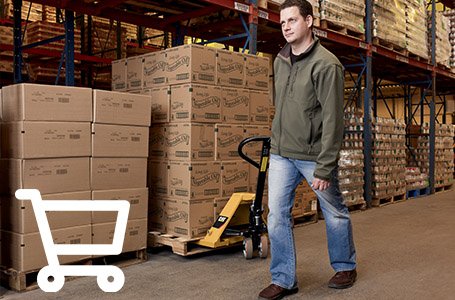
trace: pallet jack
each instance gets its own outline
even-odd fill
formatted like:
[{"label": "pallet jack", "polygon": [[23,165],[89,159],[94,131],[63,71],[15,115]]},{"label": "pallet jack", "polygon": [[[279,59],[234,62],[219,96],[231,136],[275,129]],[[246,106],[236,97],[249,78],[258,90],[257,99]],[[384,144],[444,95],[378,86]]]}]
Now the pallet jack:
[{"label": "pallet jack", "polygon": [[[208,231],[205,237],[195,243],[202,246],[213,248],[221,248],[241,242],[243,242],[243,254],[246,259],[251,259],[256,250],[260,258],[267,258],[268,254],[268,241],[266,224],[263,218],[264,209],[262,203],[264,187],[268,166],[270,151],[270,137],[260,136],[243,139],[238,146],[238,152],[241,157],[259,170],[256,193],[233,193],[226,205],[212,226]],[[260,161],[259,163],[247,156],[243,151],[243,147],[252,142],[262,142],[262,147]]]}]

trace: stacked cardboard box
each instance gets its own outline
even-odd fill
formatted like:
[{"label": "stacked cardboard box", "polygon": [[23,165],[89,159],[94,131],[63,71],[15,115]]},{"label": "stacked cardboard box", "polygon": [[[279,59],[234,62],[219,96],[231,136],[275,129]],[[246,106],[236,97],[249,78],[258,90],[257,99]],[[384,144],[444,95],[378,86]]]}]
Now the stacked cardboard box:
[{"label": "stacked cardboard box", "polygon": [[428,60],[428,41],[427,36],[428,28],[427,24],[426,1],[420,0],[407,0],[406,5],[406,49],[411,53]]},{"label": "stacked cardboard box", "polygon": [[295,189],[295,195],[294,204],[292,210],[292,215],[295,219],[306,215],[317,214],[317,196],[304,178]]},{"label": "stacked cardboard box", "polygon": [[[94,110],[92,129],[91,170],[90,174],[92,195],[92,200],[113,200],[122,199],[130,201],[130,210],[123,251],[125,252],[143,249],[146,247],[147,217],[148,192],[147,185],[147,164],[149,131],[151,107],[149,97],[143,95],[97,90],[93,90]],[[116,218],[116,213],[102,212],[93,212],[92,218],[93,232],[93,243],[100,244],[112,242]]]},{"label": "stacked cardboard box", "polygon": [[428,175],[423,173],[421,173],[420,169],[417,167],[407,167],[406,170],[406,189],[407,191],[419,189],[422,189],[428,186],[429,182],[428,181]]},{"label": "stacked cardboard box", "polygon": [[[29,2],[30,1],[23,1],[22,6],[23,8],[21,12],[21,16],[22,20],[27,20],[32,22],[35,21],[41,21],[43,12],[43,5]],[[0,7],[3,11],[0,11],[0,17],[3,18],[13,19],[14,13],[14,9],[13,0],[0,0]],[[30,15],[29,12],[29,7],[30,9]]]},{"label": "stacked cardboard box", "polygon": [[403,120],[388,119],[377,117],[373,123],[373,153],[372,157],[373,173],[373,197],[377,199],[381,199],[393,196],[403,195],[406,191],[406,183],[405,179],[406,161],[405,130],[406,126]]},{"label": "stacked cardboard box", "polygon": [[363,137],[363,113],[358,110],[348,108],[344,115],[345,131],[342,148],[340,154],[338,176],[340,187],[340,192],[342,193],[344,201],[347,206],[357,205],[365,203],[363,185],[364,187],[364,176]]},{"label": "stacked cardboard box", "polygon": [[365,1],[353,0],[344,1],[338,0],[320,0],[320,12],[321,20],[326,20],[348,29],[352,31],[360,33],[364,33],[365,31],[364,19],[365,15]]},{"label": "stacked cardboard box", "polygon": [[386,42],[403,49],[406,47],[406,17],[405,12],[406,4],[403,0],[393,1],[393,4],[386,0],[375,0],[373,7],[373,36],[378,38],[382,41]]},{"label": "stacked cardboard box", "polygon": [[[450,41],[449,42],[450,25],[448,17],[444,16],[442,12],[436,12],[436,44],[435,42],[436,50],[436,62],[441,65],[450,68],[450,60],[452,48]],[[431,37],[431,11],[428,11],[428,28],[429,50],[429,54],[431,57],[431,44],[432,46]]]},{"label": "stacked cardboard box", "polygon": [[[70,88],[58,86],[45,86],[30,84],[20,84],[2,88],[2,119],[1,132],[2,144],[0,165],[0,191],[2,195],[1,206],[1,238],[3,242],[1,265],[20,271],[34,270],[47,265],[31,202],[17,200],[13,195],[18,188],[34,188],[39,189],[44,199],[53,200],[90,199],[90,180],[89,176],[90,156],[90,123],[92,119],[92,102],[91,89],[83,88]],[[55,243],[72,243],[91,244],[91,212],[49,212],[47,216]],[[65,256],[59,261],[66,263],[89,257],[86,256]]]},{"label": "stacked cardboard box", "polygon": [[[124,85],[129,92],[149,95],[152,101],[150,140],[149,182],[150,192],[149,229],[192,238],[204,235],[213,222],[216,209],[220,210],[232,193],[253,190],[250,184],[250,176],[255,177],[246,162],[242,161],[237,152],[238,143],[247,135],[269,135],[268,59],[196,45],[186,45],[135,57],[113,63],[113,88],[119,89]],[[254,147],[245,147],[245,152],[254,158],[260,154],[257,143]]]},{"label": "stacked cardboard box", "polygon": [[448,17],[449,23],[449,40],[451,47],[450,63],[450,67],[453,69],[455,66],[455,9],[452,9],[445,12],[444,11],[444,16]]}]

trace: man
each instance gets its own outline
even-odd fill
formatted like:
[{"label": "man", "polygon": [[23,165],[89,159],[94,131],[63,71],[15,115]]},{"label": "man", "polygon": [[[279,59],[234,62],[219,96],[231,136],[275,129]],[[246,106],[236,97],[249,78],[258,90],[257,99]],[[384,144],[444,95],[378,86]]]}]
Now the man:
[{"label": "man", "polygon": [[344,125],[343,119],[344,73],[343,68],[338,59],[320,44],[319,40],[312,35],[312,6],[305,0],[287,0],[280,6],[280,17],[283,35],[287,42],[274,61],[276,114],[272,126],[271,152],[269,174],[269,202],[268,229],[271,246],[271,261],[270,268],[272,283],[259,293],[259,299],[278,299],[298,292],[296,269],[296,255],[291,220],[291,211],[295,197],[294,189],[304,177],[317,195],[325,218],[329,253],[331,265],[336,273],[330,280],[328,286],[332,288],[347,288],[352,286],[356,278],[356,258],[349,212],[343,201],[339,188],[337,174],[337,158],[342,144]]}]

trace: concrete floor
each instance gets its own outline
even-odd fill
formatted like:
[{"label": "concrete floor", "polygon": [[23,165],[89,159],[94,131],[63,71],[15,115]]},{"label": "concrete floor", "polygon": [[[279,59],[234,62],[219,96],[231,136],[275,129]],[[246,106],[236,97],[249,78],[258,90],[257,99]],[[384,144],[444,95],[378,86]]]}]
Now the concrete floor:
[{"label": "concrete floor", "polygon": [[[327,254],[324,222],[296,228],[295,233],[298,256],[299,293],[286,299],[455,299],[455,189],[447,192],[353,214],[354,235],[358,256],[358,282],[349,290],[334,290],[326,287],[327,282],[334,272],[330,268]],[[257,259],[246,261],[238,249],[196,257],[186,258],[175,255],[166,249],[152,254],[146,263],[125,268],[126,281],[122,290],[115,294],[108,294],[100,291],[93,277],[82,278],[67,282],[61,291],[55,294],[47,294],[38,289],[24,293],[16,293],[0,288],[0,298],[5,299],[205,299],[257,299],[258,292],[269,283],[268,260]]]}]

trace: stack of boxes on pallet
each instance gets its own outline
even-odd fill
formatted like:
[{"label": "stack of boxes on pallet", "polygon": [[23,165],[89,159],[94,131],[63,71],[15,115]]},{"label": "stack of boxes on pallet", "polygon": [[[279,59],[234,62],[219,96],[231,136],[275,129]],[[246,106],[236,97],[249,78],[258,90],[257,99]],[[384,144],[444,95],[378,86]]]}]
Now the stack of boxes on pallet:
[{"label": "stack of boxes on pallet", "polygon": [[[149,95],[152,102],[152,124],[150,134],[150,158],[148,171],[150,191],[149,229],[190,238],[203,236],[213,223],[214,215],[222,209],[233,192],[255,192],[257,170],[239,157],[237,150],[238,145],[244,137],[259,135],[269,136],[269,103],[268,84],[269,64],[268,59],[260,57],[195,45],[183,46],[113,62],[113,89],[123,88],[130,92]],[[261,154],[257,143],[254,147],[248,146],[244,150],[251,158],[257,158]]]},{"label": "stack of boxes on pallet", "polygon": [[[22,1],[22,5],[24,9],[21,10],[21,17],[23,21],[27,19],[32,22],[35,21],[41,21],[43,13],[43,6],[40,4],[32,3],[28,1]],[[3,18],[13,18],[14,12],[14,0],[0,0],[0,11],[0,16]],[[46,9],[51,8],[48,6],[46,6]],[[54,10],[54,16],[55,14],[55,7]],[[30,14],[29,12],[30,9]]]},{"label": "stack of boxes on pallet", "polygon": [[325,20],[355,32],[363,34],[365,33],[364,19],[365,15],[365,4],[363,1],[351,0],[346,1],[336,0],[320,0],[320,10],[321,20]]},{"label": "stack of boxes on pallet", "polygon": [[449,40],[451,47],[450,66],[453,69],[455,66],[455,9],[452,9],[445,12],[444,11],[444,16],[448,17],[449,23]]},{"label": "stack of boxes on pallet", "polygon": [[[147,206],[146,172],[148,127],[129,127],[106,124],[130,124],[147,126],[151,100],[146,96],[97,91],[87,88],[37,85],[33,84],[19,84],[2,88],[1,110],[2,120],[1,129],[0,192],[2,196],[1,205],[1,239],[7,247],[3,247],[0,265],[23,272],[36,270],[47,264],[32,206],[30,201],[19,201],[13,195],[18,188],[34,188],[40,191],[44,200],[56,200],[125,199],[130,201],[131,205],[123,252],[139,250],[146,248],[146,228]],[[54,243],[111,244],[116,215],[112,215],[108,212],[71,212],[47,212]],[[92,256],[61,256],[60,263],[67,263],[87,259]],[[131,157],[138,156],[145,158],[123,158],[126,152]]]},{"label": "stack of boxes on pallet", "polygon": [[[451,52],[452,48],[449,40],[449,36],[450,30],[449,21],[448,17],[444,16],[442,12],[436,12],[436,40],[435,44],[436,48],[435,52],[436,58],[437,63],[450,69],[450,64]],[[428,34],[429,44],[431,47],[431,29],[432,25],[431,20],[431,11],[428,11]],[[428,50],[431,56],[431,49]]]},{"label": "stack of boxes on pallet", "polygon": [[418,190],[426,188],[429,184],[428,179],[428,175],[423,173],[421,173],[420,169],[417,167],[407,167],[406,170],[406,189],[407,191]]},{"label": "stack of boxes on pallet", "polygon": [[345,127],[345,133],[342,148],[340,152],[339,167],[338,175],[341,192],[346,206],[350,207],[357,205],[361,207],[365,204],[363,187],[364,185],[364,179],[363,134],[363,112],[348,107],[344,117]]},{"label": "stack of boxes on pallet", "polygon": [[406,45],[406,23],[405,10],[406,4],[403,0],[399,0],[391,2],[386,0],[374,1],[373,10],[373,36],[380,39],[379,43],[383,42],[390,43],[394,46],[396,46],[401,49],[405,49]]},{"label": "stack of boxes on pallet", "polygon": [[405,179],[406,163],[406,156],[405,133],[406,126],[403,120],[381,118],[377,117],[373,123],[373,153],[372,157],[373,173],[373,198],[378,200],[378,204],[382,204],[380,200],[393,198],[395,196],[399,197],[406,193],[406,183]]},{"label": "stack of boxes on pallet", "polygon": [[426,18],[426,2],[419,0],[408,0],[406,4],[406,48],[410,53],[414,55],[422,58],[426,60],[428,59],[428,43],[427,34],[428,30]]},{"label": "stack of boxes on pallet", "polygon": [[[12,73],[14,68],[13,67],[13,58],[14,54],[13,51],[4,51],[0,52],[0,72],[7,72]],[[13,28],[11,27],[4,26],[0,26],[0,44],[11,45],[13,45]]]}]

